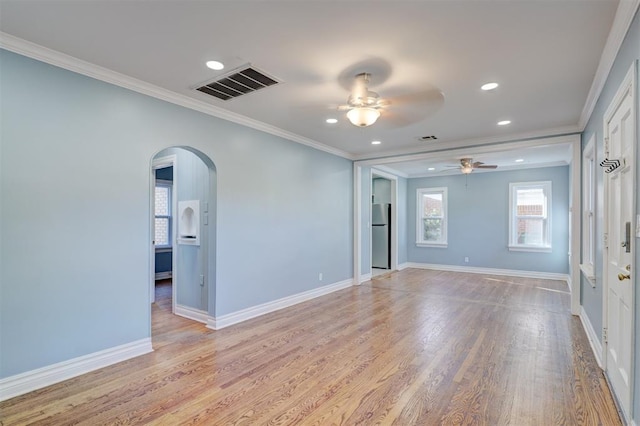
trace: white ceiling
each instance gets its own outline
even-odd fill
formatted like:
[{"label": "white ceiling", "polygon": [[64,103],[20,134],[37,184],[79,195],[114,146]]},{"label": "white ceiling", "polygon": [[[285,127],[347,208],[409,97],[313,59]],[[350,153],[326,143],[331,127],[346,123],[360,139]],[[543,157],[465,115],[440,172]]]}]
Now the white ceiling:
[{"label": "white ceiling", "polygon": [[[206,1],[174,0],[156,1],[0,0],[0,27],[2,32],[241,115],[342,152],[348,158],[373,158],[385,155],[418,152],[453,143],[471,145],[479,141],[501,141],[525,137],[576,132],[618,5],[618,0],[420,1]],[[284,83],[224,102],[196,91],[192,87],[249,62]],[[351,77],[363,70],[372,74],[371,89],[394,101],[375,125],[362,129],[351,125],[336,107],[346,102]],[[513,153],[474,156],[476,160],[505,167],[514,160]],[[533,153],[543,163],[560,161],[565,149]],[[396,166],[401,173],[415,174],[428,165],[423,161]],[[212,58],[226,63],[224,71],[212,71],[203,64]],[[492,81],[501,85],[493,92],[480,91],[481,84]],[[430,100],[403,104],[400,99],[409,100],[430,95]],[[457,158],[441,158],[440,166],[457,163]],[[418,136],[437,135],[437,141],[418,141]],[[330,116],[340,119],[337,125],[327,125],[324,120]],[[513,121],[509,126],[498,127],[495,122],[506,119]],[[383,142],[376,146],[370,144],[373,139]],[[443,102],[432,96],[441,93]]]}]

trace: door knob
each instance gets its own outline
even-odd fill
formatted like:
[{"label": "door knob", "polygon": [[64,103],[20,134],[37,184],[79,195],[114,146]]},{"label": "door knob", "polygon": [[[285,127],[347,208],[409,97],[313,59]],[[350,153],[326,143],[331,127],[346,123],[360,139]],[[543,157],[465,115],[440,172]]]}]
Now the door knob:
[{"label": "door knob", "polygon": [[[619,281],[624,281],[622,280],[629,279],[630,281],[630,273],[628,274],[619,273],[618,276]],[[631,268],[631,265],[629,264],[625,266],[626,271],[630,272]]]}]

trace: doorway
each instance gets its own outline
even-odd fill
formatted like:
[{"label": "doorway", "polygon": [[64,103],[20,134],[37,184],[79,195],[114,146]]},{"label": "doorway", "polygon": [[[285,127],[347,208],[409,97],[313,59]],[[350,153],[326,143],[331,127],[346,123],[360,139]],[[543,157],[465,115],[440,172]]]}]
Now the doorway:
[{"label": "doorway", "polygon": [[160,294],[163,300],[157,302],[165,306],[169,305],[171,313],[206,324],[210,317],[215,315],[216,229],[216,170],[212,161],[204,153],[189,147],[181,146],[164,149],[153,157],[151,167],[151,216],[150,225],[152,240],[150,258],[150,299],[153,303]]},{"label": "doorway", "polygon": [[632,270],[634,270],[634,253],[635,249],[632,245],[632,229],[636,199],[635,182],[635,136],[636,132],[635,91],[635,80],[636,72],[634,64],[624,80],[605,114],[603,125],[605,144],[604,181],[604,198],[605,204],[604,215],[605,241],[603,265],[603,353],[605,370],[613,391],[619,402],[626,420],[630,420],[633,387],[634,329],[635,295]]}]

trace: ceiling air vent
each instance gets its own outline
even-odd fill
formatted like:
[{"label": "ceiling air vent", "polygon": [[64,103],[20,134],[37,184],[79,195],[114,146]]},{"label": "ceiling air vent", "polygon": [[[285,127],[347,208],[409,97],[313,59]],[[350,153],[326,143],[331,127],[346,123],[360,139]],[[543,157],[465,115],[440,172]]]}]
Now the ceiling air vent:
[{"label": "ceiling air vent", "polygon": [[418,137],[419,140],[424,141],[428,141],[437,140],[437,137],[433,135],[428,135],[430,136],[422,136]]},{"label": "ceiling air vent", "polygon": [[225,101],[253,92],[260,89],[280,83],[280,82],[253,67],[249,65],[239,70],[235,70],[230,74],[219,77],[215,80],[195,89],[197,90]]}]

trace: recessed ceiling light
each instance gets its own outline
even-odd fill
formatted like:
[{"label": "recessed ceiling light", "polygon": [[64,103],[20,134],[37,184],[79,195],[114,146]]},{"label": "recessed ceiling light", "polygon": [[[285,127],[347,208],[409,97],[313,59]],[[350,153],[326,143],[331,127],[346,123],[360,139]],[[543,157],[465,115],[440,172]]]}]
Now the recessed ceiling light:
[{"label": "recessed ceiling light", "polygon": [[326,123],[331,124],[335,124],[339,121],[337,119],[333,118],[328,118],[327,120],[326,118]]},{"label": "recessed ceiling light", "polygon": [[214,70],[220,70],[224,69],[224,64],[218,61],[207,61],[206,64],[207,67]]},{"label": "recessed ceiling light", "polygon": [[377,145],[381,144],[381,141],[377,140],[373,141],[370,143],[373,145]]},{"label": "recessed ceiling light", "polygon": [[489,91],[495,89],[499,86],[499,84],[494,82],[489,82],[491,83],[487,83],[481,86],[481,89],[485,91]]},{"label": "recessed ceiling light", "polygon": [[434,167],[430,167],[429,166],[428,171],[433,171],[436,169]]},{"label": "recessed ceiling light", "polygon": [[518,163],[524,162],[524,159],[516,159],[515,162]]},{"label": "recessed ceiling light", "polygon": [[510,124],[512,122],[509,120],[502,120],[504,121],[499,121],[496,125],[503,126]]}]

